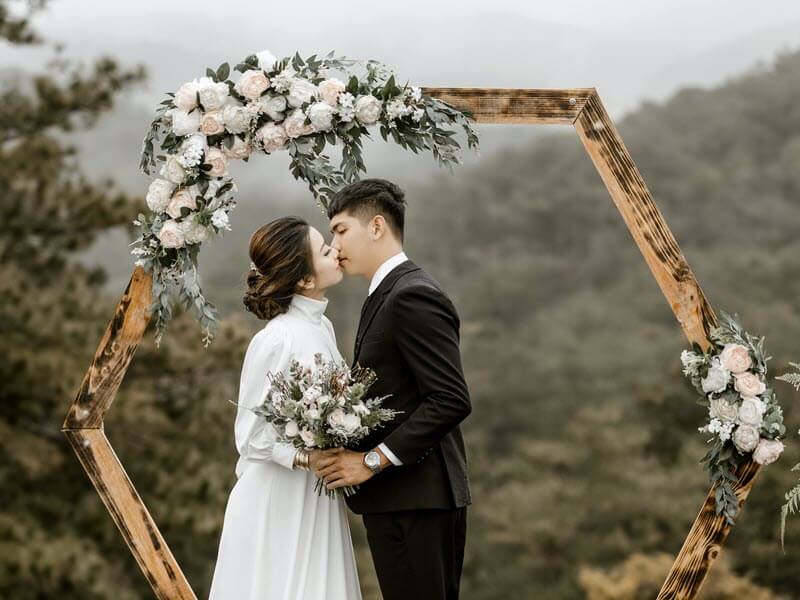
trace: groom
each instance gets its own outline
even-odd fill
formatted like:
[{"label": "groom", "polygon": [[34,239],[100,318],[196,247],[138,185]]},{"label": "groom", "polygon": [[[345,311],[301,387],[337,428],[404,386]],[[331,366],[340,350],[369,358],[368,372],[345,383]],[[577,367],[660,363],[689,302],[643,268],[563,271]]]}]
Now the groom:
[{"label": "groom", "polygon": [[466,506],[471,503],[464,442],[458,424],[470,414],[471,404],[462,369],[459,347],[459,318],[453,304],[435,280],[406,257],[403,251],[405,201],[402,189],[384,179],[365,179],[346,186],[333,197],[328,209],[333,247],[338,250],[340,263],[347,274],[363,276],[370,281],[369,294],[363,306],[355,344],[353,363],[373,369],[379,377],[367,394],[371,397],[389,396],[383,405],[401,412],[393,422],[366,437],[356,449],[331,453],[319,462],[317,475],[326,481],[329,489],[359,484],[358,492],[346,500],[351,510],[362,515],[373,560],[384,600],[448,600],[458,598],[466,531]]}]

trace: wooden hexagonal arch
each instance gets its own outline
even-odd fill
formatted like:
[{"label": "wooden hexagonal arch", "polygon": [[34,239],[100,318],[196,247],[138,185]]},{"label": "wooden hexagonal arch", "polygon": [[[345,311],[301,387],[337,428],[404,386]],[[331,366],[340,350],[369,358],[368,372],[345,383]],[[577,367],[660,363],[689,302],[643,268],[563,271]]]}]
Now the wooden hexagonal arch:
[{"label": "wooden hexagonal arch", "polygon": [[[425,93],[446,101],[470,114],[476,123],[530,124],[572,124],[601,177],[686,337],[705,349],[709,347],[708,333],[718,324],[715,315],[594,88],[566,89],[434,88],[422,88]],[[63,430],[156,595],[165,599],[197,599],[194,593],[105,435],[103,421],[148,324],[147,307],[151,304],[152,278],[137,266],[118,305],[66,417]],[[709,491],[657,599],[694,599],[731,529],[724,519],[715,514],[714,488]],[[748,495],[760,466],[750,461],[739,468],[736,490],[741,508]]]}]

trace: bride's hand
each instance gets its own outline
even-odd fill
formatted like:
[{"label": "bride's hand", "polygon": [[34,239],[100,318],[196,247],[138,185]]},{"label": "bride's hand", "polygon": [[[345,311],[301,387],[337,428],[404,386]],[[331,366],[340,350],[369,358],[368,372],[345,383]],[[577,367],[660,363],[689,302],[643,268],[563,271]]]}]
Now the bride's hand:
[{"label": "bride's hand", "polygon": [[331,462],[330,460],[325,461],[325,459],[330,459],[343,451],[343,448],[333,448],[335,449],[324,450],[314,449],[309,452],[309,465],[312,471],[316,474]]}]

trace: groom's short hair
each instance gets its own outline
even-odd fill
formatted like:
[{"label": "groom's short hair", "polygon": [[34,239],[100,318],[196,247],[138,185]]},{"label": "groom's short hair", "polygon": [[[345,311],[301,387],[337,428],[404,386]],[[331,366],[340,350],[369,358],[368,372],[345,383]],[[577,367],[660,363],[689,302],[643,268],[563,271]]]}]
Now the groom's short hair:
[{"label": "groom's short hair", "polygon": [[337,192],[330,201],[327,210],[328,218],[331,219],[339,213],[347,212],[364,223],[378,214],[383,216],[396,238],[402,242],[404,234],[405,194],[401,188],[388,180],[376,178],[358,180],[346,186]]}]

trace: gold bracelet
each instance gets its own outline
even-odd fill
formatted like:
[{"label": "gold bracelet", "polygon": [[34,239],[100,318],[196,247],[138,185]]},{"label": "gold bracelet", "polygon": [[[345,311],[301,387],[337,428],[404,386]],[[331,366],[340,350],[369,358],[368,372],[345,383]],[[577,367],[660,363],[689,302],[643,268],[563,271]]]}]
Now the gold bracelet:
[{"label": "gold bracelet", "polygon": [[309,453],[304,450],[299,449],[295,456],[294,465],[299,468],[306,470],[310,470],[310,466],[309,459],[310,458]]}]

